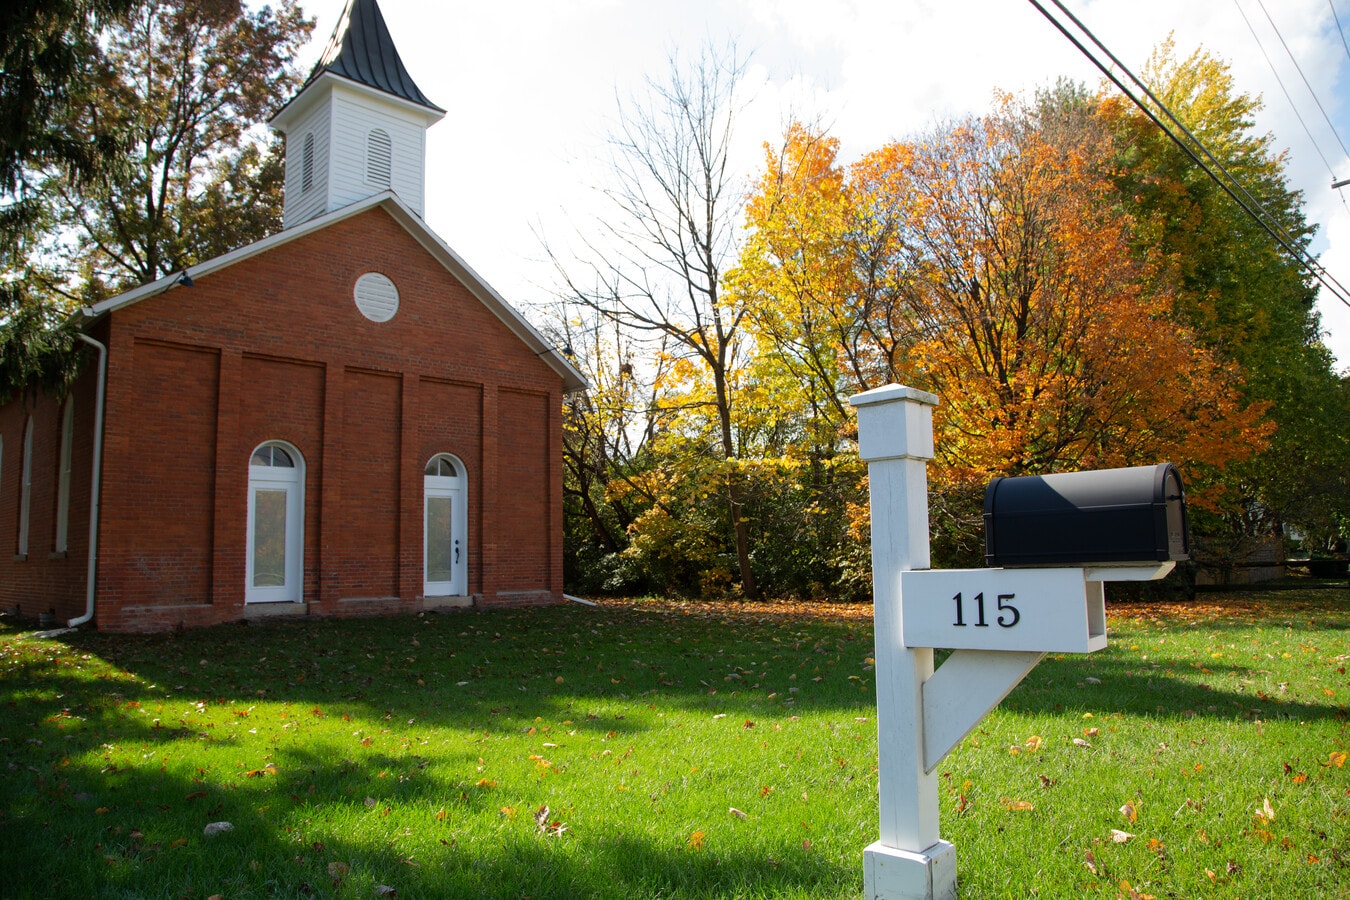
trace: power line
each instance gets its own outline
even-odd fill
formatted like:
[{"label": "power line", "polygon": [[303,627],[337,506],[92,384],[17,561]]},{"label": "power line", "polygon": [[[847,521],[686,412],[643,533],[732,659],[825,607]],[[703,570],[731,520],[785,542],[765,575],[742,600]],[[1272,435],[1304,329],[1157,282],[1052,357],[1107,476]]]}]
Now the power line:
[{"label": "power line", "polygon": [[1278,72],[1253,26],[1241,6],[1239,0],[1233,0],[1234,4],[1261,52],[1286,99],[1304,130],[1310,142],[1326,166],[1329,173],[1334,183],[1336,177],[1333,168],[1314,137],[1284,84]]},{"label": "power line", "polygon": [[1258,4],[1285,50],[1296,70],[1299,74],[1332,133],[1336,138],[1344,154],[1350,158],[1350,152],[1337,132],[1336,128],[1323,106],[1300,66],[1290,50],[1281,33],[1266,9],[1262,0],[1257,0]]},{"label": "power line", "polygon": [[1350,42],[1347,42],[1344,30],[1342,27],[1334,5],[1331,0],[1327,0],[1330,8],[1340,36],[1348,58],[1350,58]]},{"label": "power line", "polygon": [[[1080,21],[1058,0],[1052,0],[1055,6],[1109,58],[1114,66],[1105,64],[1038,0],[1028,1],[1092,62],[1212,180],[1326,289],[1343,304],[1350,306],[1350,293],[1306,251],[1225,166],[1177,118],[1159,98],[1136,76]],[[1116,75],[1113,66],[1121,70],[1191,142],[1199,152],[1180,137],[1132,90]],[[1215,164],[1213,168],[1201,158],[1200,152]],[[1214,168],[1222,172],[1228,181],[1219,177]]]}]

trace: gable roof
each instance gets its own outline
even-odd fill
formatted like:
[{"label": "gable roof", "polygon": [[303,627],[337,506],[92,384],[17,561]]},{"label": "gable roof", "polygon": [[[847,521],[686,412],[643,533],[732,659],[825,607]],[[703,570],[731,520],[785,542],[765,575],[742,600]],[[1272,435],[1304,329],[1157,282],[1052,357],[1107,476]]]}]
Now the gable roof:
[{"label": "gable roof", "polygon": [[326,73],[331,73],[441,113],[446,112],[430,101],[414,83],[401,60],[376,0],[348,0],[333,33],[318,62],[305,82],[305,88]]},{"label": "gable roof", "polygon": [[86,325],[142,300],[181,288],[180,280],[185,273],[197,278],[219,271],[377,207],[382,208],[412,236],[419,244],[557,374],[562,378],[565,393],[583,391],[590,387],[585,377],[525,319],[434,232],[393,191],[386,191],[233,251],[190,267],[182,273],[169,275],[83,309],[75,315],[83,317]]}]

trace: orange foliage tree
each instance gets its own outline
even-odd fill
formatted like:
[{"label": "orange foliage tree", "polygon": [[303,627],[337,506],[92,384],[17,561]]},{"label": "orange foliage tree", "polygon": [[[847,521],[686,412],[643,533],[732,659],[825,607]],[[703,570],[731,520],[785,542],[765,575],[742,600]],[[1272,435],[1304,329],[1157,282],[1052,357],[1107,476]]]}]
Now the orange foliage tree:
[{"label": "orange foliage tree", "polygon": [[1217,359],[1176,314],[1169,262],[1142,252],[1131,241],[1132,219],[1121,210],[1110,179],[1110,133],[1081,112],[1073,128],[1049,120],[1046,111],[1005,100],[995,114],[954,123],[922,139],[883,146],[845,170],[835,161],[836,143],[797,125],[789,130],[782,149],[768,154],[768,166],[748,209],[751,236],[729,284],[746,300],[757,337],[780,359],[811,374],[805,389],[832,396],[810,401],[843,427],[846,395],[893,380],[938,393],[938,455],[932,475],[938,494],[967,495],[991,476],[1175,461],[1186,470],[1217,470],[1259,449],[1269,433],[1262,404],[1242,402],[1238,369]]}]

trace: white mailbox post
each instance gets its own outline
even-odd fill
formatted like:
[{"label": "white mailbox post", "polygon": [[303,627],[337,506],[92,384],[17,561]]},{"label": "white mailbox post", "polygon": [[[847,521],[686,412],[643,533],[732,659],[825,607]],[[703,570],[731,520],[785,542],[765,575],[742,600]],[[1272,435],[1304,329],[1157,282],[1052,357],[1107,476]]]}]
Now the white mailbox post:
[{"label": "white mailbox post", "polygon": [[[863,850],[866,900],[945,900],[956,897],[955,847],[939,838],[937,766],[965,735],[1014,688],[1047,652],[1089,653],[1107,646],[1103,582],[1158,579],[1172,570],[1174,562],[1114,566],[999,569],[930,570],[926,464],[933,454],[932,410],[939,398],[912,388],[890,384],[850,398],[858,416],[860,457],[869,465],[879,768],[879,840]],[[934,671],[934,647],[955,651]]]}]

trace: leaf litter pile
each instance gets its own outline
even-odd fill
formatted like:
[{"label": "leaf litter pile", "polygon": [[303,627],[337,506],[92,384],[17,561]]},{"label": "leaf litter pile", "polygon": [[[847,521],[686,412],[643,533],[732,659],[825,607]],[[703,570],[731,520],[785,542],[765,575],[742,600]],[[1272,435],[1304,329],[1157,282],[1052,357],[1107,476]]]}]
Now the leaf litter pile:
[{"label": "leaf litter pile", "polygon": [[[861,889],[861,850],[877,838],[875,684],[870,606],[849,604],[603,600],[600,605],[353,621],[306,621],[152,636],[69,634],[50,640],[0,625],[0,761],[0,833],[13,896],[115,896],[856,897]],[[1047,658],[938,768],[943,837],[956,845],[962,896],[1239,897],[1334,897],[1350,880],[1349,606],[1340,590],[1110,606],[1111,645],[1097,654]]]}]

